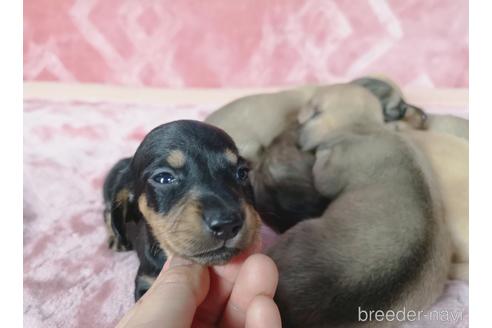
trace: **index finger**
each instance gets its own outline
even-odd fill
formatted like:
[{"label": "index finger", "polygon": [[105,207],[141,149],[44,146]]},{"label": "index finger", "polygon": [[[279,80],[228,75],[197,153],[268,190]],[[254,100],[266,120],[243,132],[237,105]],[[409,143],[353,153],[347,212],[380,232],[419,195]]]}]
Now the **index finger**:
[{"label": "index finger", "polygon": [[240,328],[245,326],[248,309],[252,300],[257,296],[262,295],[273,300],[278,281],[278,271],[276,266],[272,259],[265,255],[261,254],[257,254],[247,258],[238,275],[229,299],[222,315],[220,327]]},{"label": "index finger", "polygon": [[247,258],[252,254],[257,253],[261,250],[261,241],[258,237],[258,240],[242,253],[235,257],[228,263],[222,266],[215,266],[210,268],[210,288],[206,298],[205,299],[198,308],[194,319],[206,324],[213,325],[217,324],[220,318],[228,300],[242,265]]}]

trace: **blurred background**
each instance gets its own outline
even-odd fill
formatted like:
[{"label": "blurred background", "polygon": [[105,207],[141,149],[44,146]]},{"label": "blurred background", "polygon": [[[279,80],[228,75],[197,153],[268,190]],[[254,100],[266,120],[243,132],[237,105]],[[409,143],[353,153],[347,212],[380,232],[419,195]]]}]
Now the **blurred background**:
[{"label": "blurred background", "polygon": [[125,0],[24,0],[24,77],[26,81],[49,81],[111,84],[132,86],[216,88],[223,87],[281,86],[306,83],[344,81],[367,73],[383,72],[404,86],[443,87],[468,87],[468,1],[410,0],[400,1],[378,0],[309,0],[305,1],[263,0],[229,1],[223,0],[143,1]]}]

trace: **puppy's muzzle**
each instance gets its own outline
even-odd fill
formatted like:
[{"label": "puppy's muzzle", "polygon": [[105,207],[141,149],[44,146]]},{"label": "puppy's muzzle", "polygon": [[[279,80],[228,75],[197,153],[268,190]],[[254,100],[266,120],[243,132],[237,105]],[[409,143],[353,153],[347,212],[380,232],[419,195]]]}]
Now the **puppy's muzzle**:
[{"label": "puppy's muzzle", "polygon": [[244,218],[238,213],[231,212],[223,209],[214,208],[216,209],[207,209],[204,214],[204,219],[206,227],[213,237],[219,240],[226,241],[233,238],[238,234],[242,227],[244,222]]}]

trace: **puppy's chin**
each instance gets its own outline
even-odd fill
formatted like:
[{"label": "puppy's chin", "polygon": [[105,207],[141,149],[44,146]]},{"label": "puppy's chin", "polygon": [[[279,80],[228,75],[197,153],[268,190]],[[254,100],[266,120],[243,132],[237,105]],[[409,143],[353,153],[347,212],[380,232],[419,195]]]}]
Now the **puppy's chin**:
[{"label": "puppy's chin", "polygon": [[211,247],[204,248],[203,250],[187,252],[190,255],[181,255],[199,264],[206,265],[221,265],[225,264],[235,256],[247,249],[256,241],[257,235],[257,231],[256,227],[253,229],[245,224],[237,236],[224,242],[222,241]]},{"label": "puppy's chin", "polygon": [[254,244],[258,237],[257,233],[258,229],[257,226],[251,223],[245,222],[242,229],[240,231],[234,238],[224,241],[215,240],[209,236],[202,236],[203,240],[195,240],[195,242],[200,243],[201,247],[193,247],[193,244],[189,245],[181,245],[185,247],[171,248],[169,241],[166,245],[165,250],[168,255],[174,254],[202,265],[221,265],[225,264],[237,255],[249,248]]},{"label": "puppy's chin", "polygon": [[218,249],[209,251],[190,257],[190,260],[202,265],[223,265],[230,261],[233,257],[239,254],[242,250],[238,248],[231,248],[224,246]]}]

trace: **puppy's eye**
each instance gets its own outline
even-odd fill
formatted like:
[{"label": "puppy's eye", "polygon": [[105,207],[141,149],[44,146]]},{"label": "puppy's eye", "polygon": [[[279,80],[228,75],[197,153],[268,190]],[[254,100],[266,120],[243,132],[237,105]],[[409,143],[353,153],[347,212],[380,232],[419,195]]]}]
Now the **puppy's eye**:
[{"label": "puppy's eye", "polygon": [[249,169],[246,167],[239,167],[236,172],[236,178],[239,182],[243,182],[247,180],[248,178]]},{"label": "puppy's eye", "polygon": [[158,174],[157,174],[151,178],[154,180],[154,181],[160,184],[171,184],[176,182],[176,178],[170,173],[166,172],[162,172]]}]

